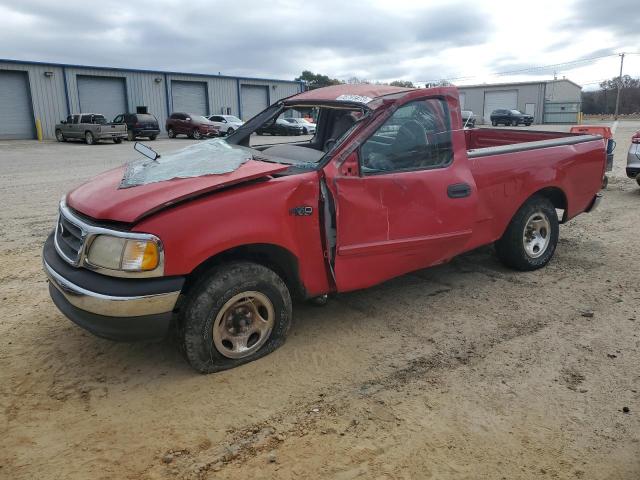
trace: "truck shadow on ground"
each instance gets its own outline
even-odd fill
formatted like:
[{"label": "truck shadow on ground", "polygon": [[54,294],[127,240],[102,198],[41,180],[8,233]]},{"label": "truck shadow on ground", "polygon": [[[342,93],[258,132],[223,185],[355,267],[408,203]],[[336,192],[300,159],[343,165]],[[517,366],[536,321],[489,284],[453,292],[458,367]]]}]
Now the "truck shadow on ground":
[{"label": "truck shadow on ground", "polygon": [[[374,342],[384,342],[376,332],[403,329],[403,311],[409,311],[414,316],[423,314],[429,309],[430,301],[444,294],[458,295],[457,291],[468,295],[464,287],[464,278],[470,274],[480,274],[474,281],[494,282],[507,279],[512,282],[520,282],[515,273],[502,266],[495,258],[492,247],[484,247],[453,259],[450,263],[413,272],[368,289],[331,296],[328,306],[320,307],[304,302],[294,302],[294,320],[290,337],[281,350],[292,350],[299,348],[314,350],[339,349],[332,336],[352,336]],[[68,322],[61,336],[59,329],[51,329],[49,333],[57,338],[43,341],[57,351],[44,354],[52,361],[56,376],[95,378],[105,378],[105,372],[113,372],[112,380],[121,383],[123,378],[129,379],[138,376],[148,383],[158,380],[178,379],[197,375],[188,365],[180,353],[176,340],[171,336],[161,341],[149,342],[116,342],[98,338],[74,325],[56,312],[56,322]],[[268,365],[271,355],[257,362]]]}]

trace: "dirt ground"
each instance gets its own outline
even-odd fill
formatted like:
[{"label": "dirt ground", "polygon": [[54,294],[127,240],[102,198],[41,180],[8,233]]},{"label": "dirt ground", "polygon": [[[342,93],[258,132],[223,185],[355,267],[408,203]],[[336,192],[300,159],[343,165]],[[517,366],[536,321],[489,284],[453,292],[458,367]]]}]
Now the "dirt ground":
[{"label": "dirt ground", "polygon": [[[234,370],[207,376],[197,375],[187,366],[171,342],[126,344],[97,339],[63,317],[50,301],[40,259],[42,243],[54,224],[58,200],[64,192],[93,175],[132,157],[131,144],[94,146],[28,142],[0,142],[0,299],[0,479],[299,479],[303,478],[368,479],[640,479],[640,243],[640,188],[623,173],[631,133],[640,127],[640,122],[620,122],[617,129],[616,168],[600,210],[580,216],[562,227],[556,257],[545,270],[520,274],[501,267],[489,246],[457,258],[448,265],[416,272],[371,289],[335,297],[323,308],[302,304],[294,306],[294,326],[286,345],[268,357]],[[163,152],[189,143],[159,139],[154,146]]]}]

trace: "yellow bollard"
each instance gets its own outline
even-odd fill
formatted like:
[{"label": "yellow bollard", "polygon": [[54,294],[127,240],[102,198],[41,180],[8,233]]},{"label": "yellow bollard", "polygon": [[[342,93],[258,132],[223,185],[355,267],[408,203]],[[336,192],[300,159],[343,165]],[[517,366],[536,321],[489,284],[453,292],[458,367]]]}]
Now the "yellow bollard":
[{"label": "yellow bollard", "polygon": [[36,127],[37,137],[38,141],[42,142],[43,141],[43,137],[42,126],[39,118],[36,118],[36,123],[35,121]]}]

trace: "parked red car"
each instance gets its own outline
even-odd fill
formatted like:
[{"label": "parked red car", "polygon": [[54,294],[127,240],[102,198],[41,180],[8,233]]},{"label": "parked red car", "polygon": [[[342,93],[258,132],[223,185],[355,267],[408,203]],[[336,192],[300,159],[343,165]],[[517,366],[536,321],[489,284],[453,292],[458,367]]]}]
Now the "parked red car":
[{"label": "parked red car", "polygon": [[206,137],[219,136],[220,132],[218,127],[209,120],[203,116],[194,114],[175,112],[170,115],[166,122],[165,127],[169,137],[174,138],[180,134],[187,135],[189,138],[198,139]]},{"label": "parked red car", "polygon": [[[50,293],[57,307],[73,321],[97,335],[109,338],[130,339],[162,337],[174,327],[187,360],[200,372],[215,372],[254,360],[283,345],[292,321],[292,298],[311,298],[368,287],[405,273],[445,262],[459,254],[493,242],[503,264],[519,270],[535,270],[550,262],[558,241],[560,224],[598,205],[607,152],[602,137],[567,133],[501,129],[463,129],[456,88],[410,89],[376,85],[339,85],[301,93],[273,104],[225,140],[213,140],[162,156],[162,161],[122,167],[107,172],[68,193],[60,205],[59,224],[44,245],[44,267],[50,281]],[[250,147],[250,134],[288,109],[318,107],[317,135],[304,143]]]}]

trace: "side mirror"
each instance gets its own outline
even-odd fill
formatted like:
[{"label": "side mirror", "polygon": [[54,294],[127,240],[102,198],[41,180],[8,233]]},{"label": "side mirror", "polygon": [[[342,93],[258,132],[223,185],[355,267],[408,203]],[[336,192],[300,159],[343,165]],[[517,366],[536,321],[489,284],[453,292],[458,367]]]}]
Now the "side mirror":
[{"label": "side mirror", "polygon": [[137,142],[134,145],[134,149],[138,152],[150,159],[155,161],[156,160],[161,156],[151,148],[141,143]]}]

